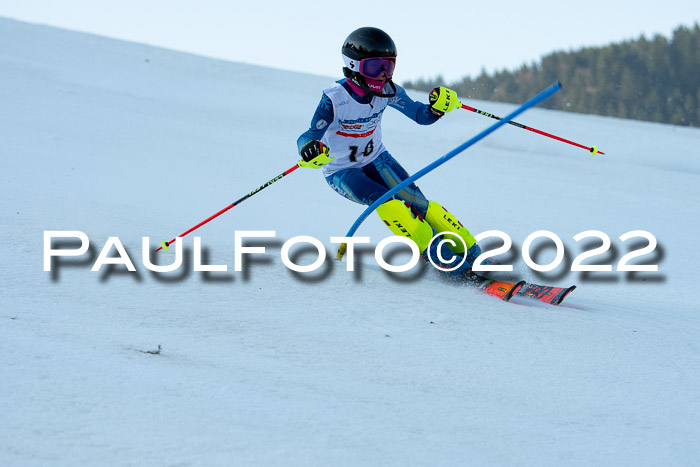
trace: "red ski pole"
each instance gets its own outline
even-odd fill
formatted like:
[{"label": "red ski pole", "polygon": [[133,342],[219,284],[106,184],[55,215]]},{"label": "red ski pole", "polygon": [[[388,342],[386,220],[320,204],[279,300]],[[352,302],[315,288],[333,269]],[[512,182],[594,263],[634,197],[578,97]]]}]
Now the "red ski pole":
[{"label": "red ski pole", "polygon": [[[598,154],[604,155],[605,153],[599,150],[597,146],[588,147],[572,141],[553,135],[549,133],[526,126],[514,121],[509,121],[508,123],[517,127],[534,132],[541,135],[549,137],[562,142],[570,144],[574,146],[588,150],[591,155],[594,156]],[[479,114],[488,117],[499,120],[503,118],[466,105],[462,105],[462,108]]]},{"label": "red ski pole", "polygon": [[155,251],[159,251],[162,249],[168,250],[170,245],[175,242],[178,238],[183,237],[202,226],[221,215],[232,208],[254,195],[265,188],[276,182],[290,173],[299,168],[299,164],[293,166],[274,178],[265,183],[239,199],[218,212],[214,214],[168,242],[162,241],[161,246]]}]

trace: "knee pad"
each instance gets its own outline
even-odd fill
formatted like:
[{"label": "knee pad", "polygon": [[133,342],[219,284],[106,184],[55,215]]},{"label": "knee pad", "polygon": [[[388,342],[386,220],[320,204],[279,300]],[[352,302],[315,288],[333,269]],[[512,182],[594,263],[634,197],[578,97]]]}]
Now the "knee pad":
[{"label": "knee pad", "polygon": [[395,235],[410,238],[417,244],[421,253],[426,249],[433,235],[433,228],[423,218],[413,212],[407,204],[400,200],[390,200],[379,206],[376,210],[377,213],[382,220]]},{"label": "knee pad", "polygon": [[[459,220],[442,206],[438,202],[430,201],[426,216],[426,220],[431,226],[435,233],[448,232],[452,232],[461,237],[469,250],[476,242],[474,236],[463,226]],[[464,246],[461,242],[457,241],[455,246],[449,245],[449,247],[454,253],[464,255]]]}]

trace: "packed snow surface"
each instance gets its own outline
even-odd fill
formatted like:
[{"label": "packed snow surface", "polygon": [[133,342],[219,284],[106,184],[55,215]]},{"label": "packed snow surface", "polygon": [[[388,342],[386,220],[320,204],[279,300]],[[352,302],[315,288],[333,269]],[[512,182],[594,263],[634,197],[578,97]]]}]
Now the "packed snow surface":
[{"label": "packed snow surface", "polygon": [[[371,245],[361,252],[355,273],[335,260],[331,236],[343,236],[364,208],[333,193],[317,170],[299,169],[185,238],[185,263],[174,273],[152,273],[142,264],[142,237],[149,237],[152,247],[179,234],[296,164],[296,137],[307,128],[322,92],[334,79],[217,60],[9,20],[0,20],[0,191],[2,238],[0,284],[0,465],[487,465],[688,465],[700,460],[700,310],[697,299],[697,240],[700,193],[700,130],[536,109],[517,118],[522,123],[588,145],[597,144],[607,155],[592,157],[585,151],[512,126],[504,127],[418,182],[428,197],[444,204],[474,233],[500,229],[513,239],[513,248],[497,259],[515,265],[515,276],[535,282],[579,286],[559,308],[517,298],[509,304],[442,279],[430,268],[403,275],[385,273],[375,262]],[[422,128],[390,108],[384,118],[385,146],[412,174],[495,122],[470,112],[455,111],[434,125]],[[537,273],[524,264],[520,249],[529,233],[547,229],[562,238],[567,253],[561,267],[549,273]],[[281,244],[299,234],[322,240],[330,257],[318,271],[294,274],[281,263]],[[82,231],[90,238],[90,250],[81,257],[57,259],[50,273],[44,271],[44,230]],[[615,271],[621,256],[648,243],[640,238],[622,242],[618,236],[633,230],[648,230],[659,242],[655,250],[629,264],[659,264],[658,272],[628,273]],[[576,243],[572,236],[591,229],[610,236],[611,250],[584,263],[612,264],[613,272],[570,272],[574,257],[601,244],[595,237]],[[275,238],[247,241],[267,253],[246,256],[244,271],[234,272],[234,232],[275,230]],[[120,238],[137,272],[117,264],[90,271],[110,236]],[[193,272],[194,236],[201,237],[205,264],[227,265],[227,272]],[[390,234],[374,213],[357,232],[377,243]],[[543,265],[555,258],[552,243],[541,238],[532,249],[534,259]],[[461,98],[468,104],[500,116],[515,106]],[[312,264],[316,250],[296,247],[298,264]],[[175,259],[173,250],[150,254],[164,265]]]}]

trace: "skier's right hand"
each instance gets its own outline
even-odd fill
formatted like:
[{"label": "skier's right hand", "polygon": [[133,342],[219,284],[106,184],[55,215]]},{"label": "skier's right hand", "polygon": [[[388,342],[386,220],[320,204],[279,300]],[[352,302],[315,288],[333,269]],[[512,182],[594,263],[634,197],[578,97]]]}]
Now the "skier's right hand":
[{"label": "skier's right hand", "polygon": [[299,167],[312,168],[320,168],[332,161],[334,157],[329,157],[329,149],[327,145],[317,140],[306,143],[301,149],[299,154],[303,157],[298,162]]}]

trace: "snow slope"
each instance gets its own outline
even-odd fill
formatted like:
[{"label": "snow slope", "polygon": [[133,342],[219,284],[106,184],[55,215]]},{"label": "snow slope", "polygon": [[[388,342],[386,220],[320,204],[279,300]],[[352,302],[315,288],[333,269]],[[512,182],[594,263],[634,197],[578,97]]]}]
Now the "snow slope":
[{"label": "snow slope", "polygon": [[[520,277],[579,287],[559,309],[519,300],[507,304],[438,278],[429,270],[400,278],[381,272],[367,252],[355,274],[330,259],[320,271],[306,275],[290,273],[279,260],[280,243],[296,235],[311,235],[324,241],[332,255],[331,235],[343,235],[363,208],[332,193],[318,173],[300,169],[198,231],[212,264],[228,264],[228,273],[192,272],[191,252],[176,274],[152,274],[141,264],[141,238],[148,235],[154,245],[178,234],[296,163],[295,139],[306,128],[322,91],[333,79],[209,59],[146,46],[0,19],[0,193],[2,234],[0,296],[0,465],[289,465],[468,465],[689,465],[700,459],[700,323],[695,291],[700,170],[700,130],[534,109],[517,120],[585,144],[597,144],[609,155],[592,158],[583,151],[508,125],[419,182],[425,193],[449,207],[475,233],[497,228],[512,236],[516,252],[529,233],[546,228],[564,239],[568,254],[565,265],[583,250],[571,237],[590,228],[608,233],[616,250],[601,258],[614,265],[630,248],[616,237],[631,230],[646,229],[660,241],[656,253],[639,259],[659,263],[659,273],[567,273],[565,268],[540,276],[517,260],[515,267]],[[420,127],[392,110],[384,118],[385,145],[413,173],[493,122],[470,112],[452,114],[431,127]],[[43,231],[80,230],[90,236],[92,257],[64,260],[51,272],[43,272]],[[244,272],[234,272],[234,231],[270,229],[278,234]],[[139,272],[128,274],[122,266],[89,271],[109,236],[119,236]],[[359,230],[377,243],[389,233],[373,214]],[[470,101],[475,107],[504,116],[514,106]],[[547,264],[555,253],[544,247],[537,261]],[[315,258],[307,252],[297,259],[308,264]]]}]

